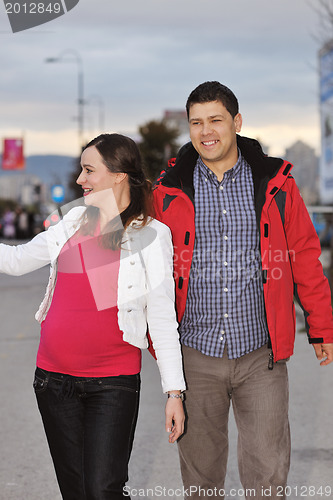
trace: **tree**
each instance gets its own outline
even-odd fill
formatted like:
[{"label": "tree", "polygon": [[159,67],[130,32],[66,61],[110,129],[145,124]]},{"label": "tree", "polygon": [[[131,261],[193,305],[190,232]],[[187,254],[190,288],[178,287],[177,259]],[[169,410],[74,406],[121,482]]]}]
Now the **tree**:
[{"label": "tree", "polygon": [[319,26],[316,31],[316,35],[315,37],[320,43],[322,45],[326,43],[332,39],[333,35],[332,29],[333,27],[333,4],[332,0],[316,0],[312,7],[316,13],[318,17],[319,22]]},{"label": "tree", "polygon": [[158,121],[152,120],[139,127],[139,132],[142,139],[139,145],[142,156],[147,177],[152,181],[154,181],[162,170],[167,166],[167,162],[169,158],[175,156],[178,149],[176,141],[179,135],[179,130],[168,125],[165,120]]}]

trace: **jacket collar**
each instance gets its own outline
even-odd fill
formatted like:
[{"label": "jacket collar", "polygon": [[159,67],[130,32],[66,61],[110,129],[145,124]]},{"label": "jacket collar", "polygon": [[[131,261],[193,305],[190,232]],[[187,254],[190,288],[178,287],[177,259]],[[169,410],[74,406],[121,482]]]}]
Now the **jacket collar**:
[{"label": "jacket collar", "polygon": [[[272,178],[276,175],[283,163],[283,159],[266,156],[263,152],[261,146],[257,140],[237,135],[237,144],[243,156],[252,169],[254,179]],[[190,141],[179,150],[174,166],[167,169],[166,173],[161,183],[166,186],[171,187],[177,187],[183,189],[187,187],[193,188],[193,172],[198,156],[198,154]]]},{"label": "jacket collar", "polygon": [[[240,150],[243,157],[251,167],[254,184],[255,205],[258,221],[260,216],[261,211],[266,199],[266,190],[268,183],[272,178],[276,177],[284,163],[282,159],[268,156],[264,154],[260,144],[257,140],[237,135],[237,145]],[[193,172],[198,158],[198,154],[190,141],[180,149],[175,162],[174,166],[168,168],[160,182],[163,186],[180,189],[188,195],[192,202],[194,201]],[[292,166],[288,164],[283,171],[283,183],[285,178]]]}]

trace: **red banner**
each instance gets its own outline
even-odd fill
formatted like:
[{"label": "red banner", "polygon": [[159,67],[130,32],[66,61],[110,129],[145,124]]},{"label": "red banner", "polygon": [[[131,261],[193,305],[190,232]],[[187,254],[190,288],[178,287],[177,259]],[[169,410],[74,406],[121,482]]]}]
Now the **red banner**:
[{"label": "red banner", "polygon": [[25,161],[23,149],[23,139],[4,139],[3,144],[2,167],[3,170],[21,170],[25,168]]}]

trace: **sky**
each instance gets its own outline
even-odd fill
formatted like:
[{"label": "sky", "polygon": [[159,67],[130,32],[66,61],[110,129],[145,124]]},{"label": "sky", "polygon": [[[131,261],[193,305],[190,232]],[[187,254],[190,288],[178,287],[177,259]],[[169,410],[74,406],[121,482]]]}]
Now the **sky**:
[{"label": "sky", "polygon": [[[12,34],[3,1],[0,5],[0,137],[24,137],[26,154],[62,154],[77,155],[79,151],[77,116],[78,58],[82,61],[85,105],[84,139],[89,140],[99,133],[100,111],[104,114],[104,131],[123,133],[135,137],[139,126],[153,119],[161,119],[165,109],[183,109],[189,93],[199,84],[208,80],[217,80],[231,88],[238,98],[243,119],[242,134],[260,139],[270,154],[280,156],[297,140],[302,140],[320,152],[319,90],[318,79],[319,17],[314,7],[315,0],[192,0],[81,0],[74,8],[61,17],[35,28]],[[51,64],[44,62],[49,57],[60,57],[61,61]]]}]

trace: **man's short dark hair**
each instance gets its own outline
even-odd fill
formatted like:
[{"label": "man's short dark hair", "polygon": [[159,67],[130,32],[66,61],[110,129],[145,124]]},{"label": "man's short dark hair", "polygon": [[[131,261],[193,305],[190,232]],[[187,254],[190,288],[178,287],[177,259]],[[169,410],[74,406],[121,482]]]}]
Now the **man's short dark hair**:
[{"label": "man's short dark hair", "polygon": [[229,88],[222,84],[217,81],[208,81],[201,84],[194,89],[190,94],[187,100],[186,105],[187,116],[189,119],[189,112],[190,108],[193,104],[210,102],[215,101],[220,101],[229,112],[233,118],[238,114],[239,110],[238,100],[234,94]]}]

